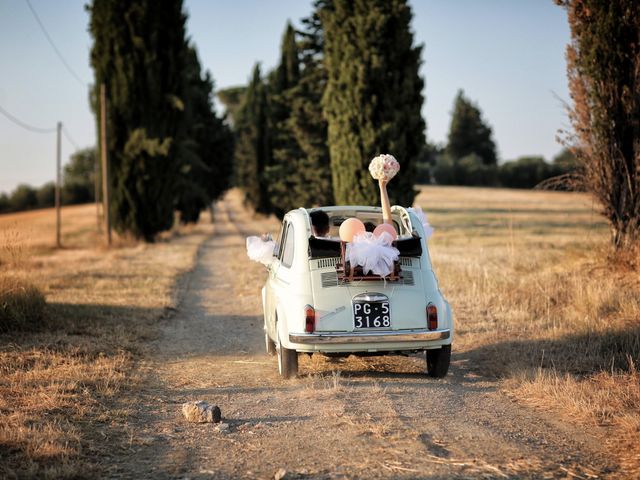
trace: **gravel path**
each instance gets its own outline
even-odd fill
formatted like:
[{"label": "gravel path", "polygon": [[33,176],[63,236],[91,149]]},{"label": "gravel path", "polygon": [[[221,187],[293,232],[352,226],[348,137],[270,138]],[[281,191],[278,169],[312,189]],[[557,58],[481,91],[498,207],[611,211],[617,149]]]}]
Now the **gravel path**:
[{"label": "gravel path", "polygon": [[[166,322],[161,339],[153,345],[154,355],[140,368],[148,378],[148,388],[136,395],[128,446],[107,469],[113,478],[271,478],[284,474],[284,478],[600,478],[614,471],[598,439],[572,425],[558,421],[551,414],[521,406],[501,394],[498,382],[476,375],[472,358],[454,352],[450,374],[441,381],[424,376],[424,357],[377,357],[330,360],[317,356],[300,358],[300,378],[286,382],[278,377],[276,359],[264,353],[260,291],[265,275],[263,267],[247,260],[244,248],[245,235],[278,228],[268,220],[251,220],[242,209],[238,198],[231,195],[217,205],[215,234],[202,246],[196,268],[185,281],[183,299],[174,317]],[[220,431],[217,426],[187,424],[180,415],[181,402],[198,399],[219,405],[230,431]]]}]

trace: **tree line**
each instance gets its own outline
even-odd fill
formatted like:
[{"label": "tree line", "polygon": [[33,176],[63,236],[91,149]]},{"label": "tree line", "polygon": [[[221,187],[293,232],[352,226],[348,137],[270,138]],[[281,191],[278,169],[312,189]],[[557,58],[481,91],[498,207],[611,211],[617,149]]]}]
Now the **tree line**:
[{"label": "tree line", "polygon": [[435,183],[447,185],[475,185],[531,188],[550,178],[572,172],[575,168],[571,153],[565,149],[551,165],[541,157],[525,157],[499,165],[491,128],[482,116],[481,108],[459,91],[454,101],[447,146],[439,147],[427,142],[424,135],[425,125],[421,115],[423,81],[418,74],[421,46],[414,46],[410,28],[411,12],[407,2],[346,2],[325,0],[315,2],[313,12],[301,21],[302,27],[297,30],[287,23],[281,42],[280,60],[275,69],[264,74],[256,63],[247,87],[235,87],[219,92],[219,97],[234,118],[236,183],[245,190],[246,203],[259,212],[282,215],[290,209],[302,206],[342,203],[374,204],[378,201],[375,186],[368,175],[366,167],[368,160],[380,152],[392,152],[402,163],[401,175],[389,187],[395,202],[410,205],[414,199],[413,183]]},{"label": "tree line", "polygon": [[95,81],[92,93],[92,107],[98,120],[100,116],[99,88],[104,84],[107,100],[106,115],[107,139],[98,138],[100,144],[105,142],[110,164],[110,211],[116,231],[152,242],[157,233],[171,228],[174,222],[174,212],[178,211],[180,221],[185,223],[196,222],[202,210],[210,206],[229,186],[233,151],[233,136],[224,118],[217,114],[213,104],[214,86],[211,74],[202,70],[195,44],[186,36],[185,25],[187,17],[181,0],[145,1],[94,0],[87,8],[90,14],[89,30],[94,40],[91,52],[91,64],[94,70]]},{"label": "tree line", "polygon": [[[72,155],[68,164],[64,166],[62,177],[61,194],[61,204],[66,205],[81,204],[95,201],[94,191],[95,173],[95,149],[87,148],[76,152]],[[25,184],[18,185],[10,194],[0,193],[0,213],[16,212],[40,208],[49,208],[55,206],[55,182],[49,182],[39,187],[35,187]]]},{"label": "tree line", "polygon": [[[611,225],[613,246],[623,250],[637,245],[640,240],[640,91],[637,87],[640,68],[640,3],[633,0],[555,0],[567,10],[572,39],[567,49],[569,86],[573,104],[569,114],[573,129],[563,138],[567,149],[550,164],[540,157],[527,157],[498,165],[491,129],[483,119],[479,108],[460,91],[456,97],[447,146],[438,148],[426,142],[422,111],[424,82],[419,73],[422,47],[414,44],[410,25],[412,13],[406,0],[316,0],[299,30],[288,24],[282,39],[279,65],[267,73],[256,63],[247,85],[218,92],[230,117],[218,116],[213,105],[213,81],[210,74],[202,71],[195,45],[186,36],[182,0],[144,1],[95,0],[88,6],[93,45],[90,57],[96,79],[91,97],[93,110],[99,114],[98,89],[104,83],[108,96],[106,144],[111,163],[111,211],[116,230],[147,240],[172,226],[176,210],[182,222],[192,222],[233,182],[244,190],[246,203],[260,212],[281,215],[291,208],[324,204],[376,204],[377,192],[366,168],[371,157],[389,151],[400,159],[403,169],[389,186],[391,202],[412,205],[416,178],[440,182],[528,187],[553,175],[564,188],[581,188],[595,195]],[[15,198],[33,196],[22,187]]]},{"label": "tree line", "polygon": [[414,45],[410,24],[413,13],[405,0],[350,1],[346,0],[316,0],[310,15],[301,21],[302,28],[296,30],[288,23],[282,38],[279,64],[272,71],[263,73],[259,64],[255,64],[248,86],[220,92],[219,97],[232,114],[236,139],[235,162],[235,180],[245,192],[245,202],[259,212],[276,214],[280,217],[288,210],[302,206],[338,204],[374,204],[379,201],[376,186],[368,172],[369,160],[380,153],[393,153],[402,163],[401,171],[388,188],[392,202],[410,205],[414,198],[415,163],[423,147],[425,124],[421,115],[423,82],[418,73],[422,47]]},{"label": "tree line", "polygon": [[[459,90],[454,101],[447,145],[443,146],[434,145],[428,142],[418,160],[416,181],[420,183],[436,183],[442,185],[491,186],[511,188],[533,188],[550,179],[570,174],[577,169],[576,159],[569,149],[565,148],[549,163],[541,156],[525,156],[498,164],[496,145],[492,137],[492,129],[483,117],[480,107],[466,96],[463,90]],[[569,189],[576,186],[556,185],[555,188]]]},{"label": "tree line", "polygon": [[603,213],[612,225],[612,241],[617,250],[637,245],[640,240],[640,95],[639,83],[640,48],[637,40],[640,23],[640,3],[633,0],[602,2],[595,0],[555,0],[567,10],[572,38],[567,50],[569,84],[573,105],[569,114],[574,131],[565,138],[566,149],[550,164],[541,157],[525,157],[498,165],[491,129],[483,120],[479,108],[460,91],[456,97],[447,146],[440,149],[426,143],[424,135],[425,125],[421,115],[423,81],[418,74],[421,46],[414,46],[410,28],[411,12],[406,1],[316,0],[312,14],[303,20],[303,28],[296,32],[289,24],[282,41],[280,65],[264,76],[257,64],[246,89],[235,89],[220,97],[234,113],[237,145],[235,160],[237,184],[244,188],[246,202],[259,211],[280,215],[289,208],[319,204],[376,203],[375,189],[367,175],[366,162],[378,152],[393,152],[402,162],[401,176],[390,184],[392,201],[410,206],[414,197],[413,183],[420,173],[441,183],[530,187],[544,181],[564,189],[588,190],[603,204]]}]

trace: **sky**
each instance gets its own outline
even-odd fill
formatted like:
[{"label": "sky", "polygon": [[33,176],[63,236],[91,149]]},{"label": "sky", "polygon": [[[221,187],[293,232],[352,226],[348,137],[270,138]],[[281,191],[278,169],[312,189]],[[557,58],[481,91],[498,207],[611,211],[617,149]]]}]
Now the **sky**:
[{"label": "sky", "polygon": [[[423,45],[421,74],[425,80],[423,112],[427,125],[427,140],[437,144],[446,144],[453,101],[459,88],[479,106],[485,120],[492,128],[500,162],[527,155],[541,155],[550,160],[562,150],[556,139],[557,130],[568,126],[565,104],[569,102],[564,53],[570,36],[565,11],[549,0],[412,0],[414,43]],[[95,121],[88,104],[88,93],[93,74],[89,61],[92,40],[88,32],[89,17],[84,7],[86,0],[0,0],[0,108],[30,126],[40,129],[54,129],[58,121],[63,122],[62,157],[64,165],[75,149],[95,145]],[[202,65],[212,73],[217,88],[246,84],[255,62],[260,62],[265,72],[278,62],[280,40],[288,19],[296,26],[312,11],[311,0],[185,0],[185,8],[188,13],[187,32],[198,48]],[[38,187],[55,178],[56,133],[36,133],[19,126],[0,114],[0,192],[9,192],[22,182]],[[60,54],[51,46],[28,5],[33,8]]]}]

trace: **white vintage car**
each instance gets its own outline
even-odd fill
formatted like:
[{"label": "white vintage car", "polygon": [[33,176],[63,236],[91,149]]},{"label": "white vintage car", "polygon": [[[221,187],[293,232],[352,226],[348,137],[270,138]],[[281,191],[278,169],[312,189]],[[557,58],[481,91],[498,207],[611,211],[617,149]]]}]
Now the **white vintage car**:
[{"label": "white vintage car", "polygon": [[320,353],[331,356],[402,354],[426,351],[426,372],[433,377],[444,377],[448,371],[454,330],[451,308],[440,291],[432,267],[422,223],[414,213],[396,205],[391,208],[393,222],[399,237],[393,244],[401,253],[394,272],[384,279],[374,275],[364,275],[344,260],[344,244],[338,237],[338,228],[346,218],[355,217],[365,222],[382,223],[382,213],[379,207],[353,206],[320,207],[329,215],[331,229],[327,237],[314,238],[310,218],[311,209],[292,210],[285,215],[273,258],[268,266],[269,274],[262,292],[266,349],[270,355],[277,353],[279,372],[285,379],[298,375],[298,353]]}]

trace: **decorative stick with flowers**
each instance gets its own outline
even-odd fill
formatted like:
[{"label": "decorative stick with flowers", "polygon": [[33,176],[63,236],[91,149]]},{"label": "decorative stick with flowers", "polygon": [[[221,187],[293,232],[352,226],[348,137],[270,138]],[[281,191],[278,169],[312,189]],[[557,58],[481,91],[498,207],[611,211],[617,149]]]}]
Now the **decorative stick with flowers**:
[{"label": "decorative stick with flowers", "polygon": [[369,165],[369,170],[373,178],[378,180],[380,191],[382,212],[383,214],[383,223],[388,224],[392,224],[390,205],[388,195],[386,188],[387,183],[395,176],[400,169],[400,164],[395,158],[395,157],[389,154],[382,154],[372,159]]}]

